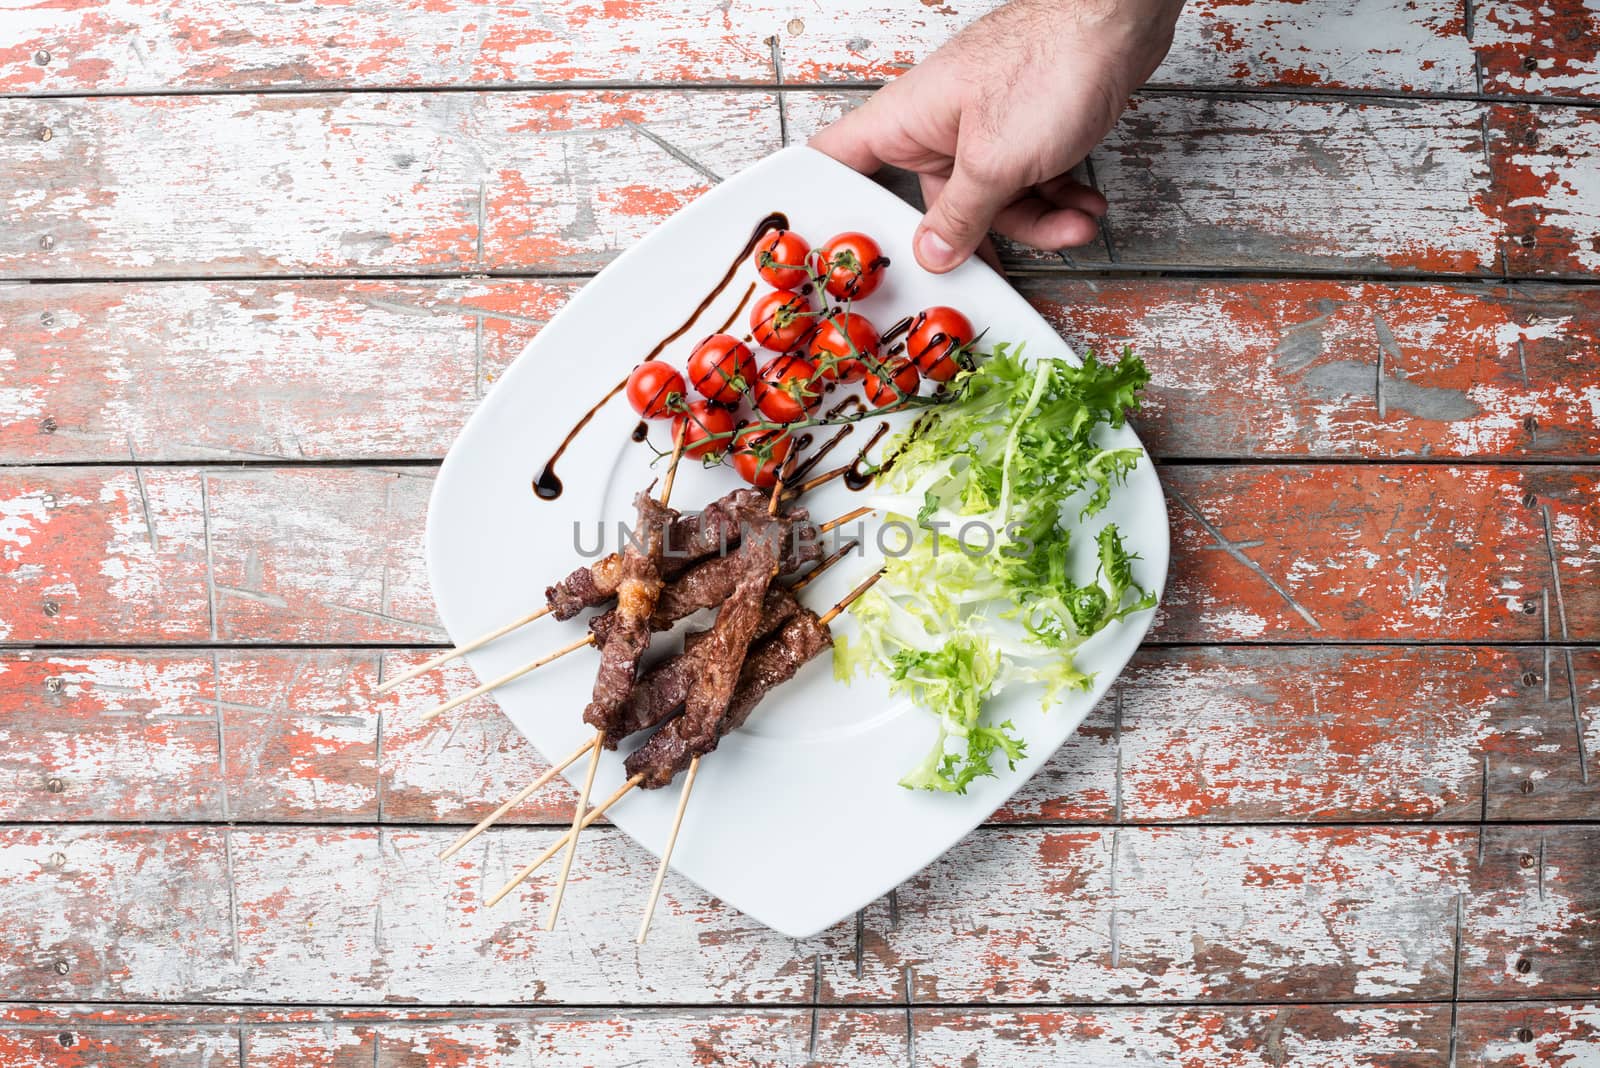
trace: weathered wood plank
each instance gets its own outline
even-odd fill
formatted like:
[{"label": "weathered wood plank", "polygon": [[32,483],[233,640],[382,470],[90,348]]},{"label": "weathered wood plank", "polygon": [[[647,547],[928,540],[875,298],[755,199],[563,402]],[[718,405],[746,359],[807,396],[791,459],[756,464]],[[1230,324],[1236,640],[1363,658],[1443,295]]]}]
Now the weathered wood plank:
[{"label": "weathered wood plank", "polygon": [[[1594,850],[1594,828],[1546,826],[1546,901],[1539,902],[1529,869],[1501,861],[1497,836],[1527,835],[1528,828],[1491,829],[1487,860],[1479,865],[1476,829],[1349,826],[1328,828],[986,829],[976,833],[863,915],[860,939],[851,921],[799,943],[760,929],[680,880],[670,878],[650,944],[640,949],[625,930],[654,869],[653,858],[607,827],[591,831],[567,901],[567,922],[551,935],[534,929],[546,883],[537,881],[500,910],[484,910],[479,903],[518,863],[554,838],[555,830],[501,830],[447,864],[433,858],[451,832],[357,828],[9,828],[0,833],[0,920],[25,949],[0,961],[0,975],[19,998],[207,1001],[648,1004],[901,1000],[908,982],[916,1002],[1370,1001],[1444,998],[1451,990],[1459,894],[1464,995],[1572,995],[1594,975],[1592,871],[1579,865]],[[1530,980],[1498,980],[1502,944],[1542,960]]]},{"label": "weathered wood plank", "polygon": [[[476,280],[400,282],[315,280],[0,286],[0,461],[19,463],[138,460],[289,459],[423,459],[441,457],[481,396],[581,282]],[[1388,286],[1320,281],[1098,281],[1060,276],[1021,275],[1017,286],[1076,348],[1107,352],[1128,344],[1145,357],[1154,375],[1138,424],[1155,456],[1176,458],[1400,456],[1585,459],[1600,452],[1600,391],[1588,369],[1600,356],[1600,290],[1562,286]]]},{"label": "weathered wood plank", "polygon": [[8,462],[259,459],[440,459],[486,390],[582,282],[488,280],[408,283],[311,280],[250,282],[23,285],[0,286],[0,457]]},{"label": "weathered wood plank", "polygon": [[1463,931],[1461,992],[1464,997],[1491,999],[1512,997],[1593,998],[1600,966],[1600,827],[1550,825],[1485,829],[1471,897],[1466,901]]},{"label": "weathered wood plank", "polygon": [[[1600,651],[1574,652],[1575,691],[1566,683],[1566,651],[1527,649],[1171,649],[1140,652],[1114,694],[994,819],[1004,823],[1211,822],[1263,821],[1593,819],[1600,810]],[[377,699],[370,697],[381,655],[391,674],[423,656],[350,650],[275,652],[107,651],[15,655],[0,659],[0,821],[139,820],[471,823],[545,769],[546,763],[486,699],[463,709],[446,724],[418,725],[416,713],[475,682],[459,665]],[[576,797],[560,779],[510,816],[508,823],[567,824]]]},{"label": "weathered wood plank", "polygon": [[[0,275],[35,277],[594,270],[712,183],[779,147],[778,107],[772,91],[618,90],[605,92],[383,93],[6,100],[0,103],[0,125],[28,134],[0,181],[0,200],[14,219],[0,248]],[[1107,245],[1072,252],[1068,263],[1212,267],[1498,274],[1504,237],[1520,238],[1514,215],[1538,189],[1494,177],[1520,168],[1551,173],[1547,229],[1584,243],[1593,229],[1587,179],[1572,174],[1593,153],[1592,118],[1561,109],[1455,101],[1306,100],[1163,94],[1139,97],[1093,157],[1095,177],[1112,202]],[[790,91],[785,108],[791,138],[804,137],[863,98],[863,93]],[[1535,122],[1556,152],[1532,162],[1484,143],[1488,115],[1499,128]],[[1528,272],[1587,275],[1588,252],[1568,255],[1553,235],[1520,258]],[[1061,259],[1019,252],[1020,262],[1061,264]]]},{"label": "weathered wood plank", "polygon": [[[109,1068],[156,1063],[182,1068],[237,1065],[241,1040],[253,1065],[522,1065],[621,1067],[631,1063],[882,1066],[908,1064],[907,1014],[902,1009],[496,1009],[278,1010],[66,1005],[0,1006],[0,1048],[16,1068],[76,1068],[88,1056]],[[1185,1067],[1267,1068],[1303,1063],[1334,1068],[1419,1068],[1445,1063],[1451,1034],[1449,1006],[1400,1003],[1386,1006],[1332,1005],[1038,1009],[1029,1010],[913,1009],[909,1014],[918,1065],[1085,1065],[1108,1068],[1156,1063]],[[1530,1068],[1577,1063],[1600,1042],[1600,1017],[1593,1003],[1465,1003],[1457,1009],[1456,1063],[1467,1068]]]},{"label": "weathered wood plank", "polygon": [[1463,1004],[1457,1018],[1458,1064],[1466,1068],[1566,1068],[1600,1056],[1600,1005],[1593,1002],[1556,1004],[1538,1002]]},{"label": "weathered wood plank", "polygon": [[1600,597],[1593,596],[1600,559],[1594,550],[1600,515],[1595,473],[1582,469],[1360,465],[1319,470],[1283,465],[1217,469],[1176,465],[1163,471],[1174,545],[1172,572],[1154,634],[1167,640],[1200,642],[1243,638],[1312,641],[1382,639],[1438,641],[1466,636],[1515,641],[1592,635],[1600,624]]},{"label": "weathered wood plank", "polygon": [[1600,23],[1593,6],[1578,0],[1497,0],[1475,6],[1474,48],[1481,66],[1483,91],[1491,94],[1534,95],[1592,100],[1600,96]]},{"label": "weathered wood plank", "polygon": [[[1593,638],[1600,630],[1600,500],[1595,472],[1580,468],[1285,464],[1266,466],[1172,466],[1164,470],[1174,542],[1172,574],[1154,634],[1167,641],[1357,641],[1398,638],[1434,642]],[[0,606],[0,640],[23,643],[263,641],[341,643],[440,641],[421,555],[431,469],[199,469],[13,468],[0,475],[0,577],[10,594]]]},{"label": "weathered wood plank", "polygon": [[1432,1068],[1446,1063],[1450,1031],[1449,1008],[1442,1005],[1396,1005],[1380,1007],[1336,1006],[1294,1006],[1169,1009],[1154,1008],[1053,1010],[1006,1013],[948,1009],[915,1011],[917,1064],[939,1065],[1004,1065],[1010,1068],[1041,1068],[1066,1064],[1111,1068],[1158,1064],[1180,1068],[1278,1068],[1286,1064],[1316,1065],[1320,1068]]},{"label": "weathered wood plank", "polygon": [[1153,375],[1145,410],[1136,421],[1151,452],[1160,457],[1356,456],[1391,459],[1409,455],[1511,458],[1527,456],[1590,458],[1600,452],[1600,391],[1590,370],[1600,355],[1600,292],[1570,287],[1517,286],[1495,287],[1389,286],[1312,281],[1092,282],[1056,277],[1022,277],[1018,285],[1072,344],[1105,352],[1127,345],[1145,357]]},{"label": "weathered wood plank", "polygon": [[[1490,171],[1482,126],[1485,104],[1454,101],[1297,100],[1285,97],[1137,96],[1104,142],[1091,155],[1094,179],[1112,205],[1103,230],[1109,244],[1070,251],[1061,257],[1014,249],[1009,254],[1023,263],[1142,266],[1259,268],[1379,272],[1395,270],[1481,274],[1499,271],[1499,222],[1492,216]],[[791,136],[806,136],[866,98],[859,93],[790,94],[786,108]]]},{"label": "weathered wood plank", "polygon": [[39,276],[481,271],[517,267],[588,271],[604,264],[717,180],[779,147],[778,108],[771,92],[591,91],[550,93],[384,94],[153,97],[0,101],[0,126],[22,141],[0,178],[0,204],[11,219],[0,246],[0,274]]},{"label": "weathered wood plank", "polygon": [[991,830],[979,833],[898,888],[894,915],[881,901],[866,909],[862,974],[823,967],[824,992],[838,997],[879,996],[909,980],[914,1002],[1189,1001],[1399,1000],[1449,996],[1456,894],[1467,892],[1476,833],[1467,829],[1331,828],[1261,828],[1234,829],[1175,828],[1086,831]]},{"label": "weathered wood plank", "polygon": [[654,858],[609,828],[591,830],[570,884],[560,929],[547,935],[534,920],[548,887],[536,879],[528,891],[491,912],[480,905],[484,897],[557,836],[553,830],[496,832],[448,864],[435,858],[452,833],[351,828],[289,830],[148,827],[77,829],[31,827],[0,829],[0,918],[10,932],[27,932],[0,964],[6,988],[29,1000],[141,1000],[317,1002],[621,1003],[809,1002],[816,954],[846,955],[849,925],[801,944],[768,931],[677,880],[671,881],[648,946],[638,948],[624,930],[636,915],[654,870]]},{"label": "weathered wood plank", "polygon": [[[591,6],[569,2],[544,5],[537,12],[498,3],[360,3],[285,9],[259,0],[218,8],[188,0],[87,6],[31,4],[12,11],[12,43],[0,50],[0,93],[39,93],[517,85],[603,80],[634,82],[772,82],[777,75],[792,85],[893,78],[995,4],[989,0],[930,5],[904,0],[879,0],[824,14],[798,3],[740,3],[710,20],[671,5]],[[1172,53],[1154,80],[1165,85],[1330,88],[1462,92],[1474,89],[1473,56],[1459,5],[1444,1],[1342,0],[1309,8],[1290,2],[1234,4],[1221,0],[1197,0],[1179,22]],[[1493,19],[1501,48],[1528,46],[1527,37]],[[1560,62],[1561,48],[1551,47],[1548,61]]]},{"label": "weathered wood plank", "polygon": [[452,1065],[617,1068],[641,1064],[735,1064],[766,1068],[812,1063],[865,1068],[905,1068],[909,1041],[905,1012],[897,1010],[785,1009],[727,1010],[670,1009],[498,1010],[309,1010],[89,1008],[83,1005],[0,1009],[0,1056],[9,1068],[66,1068],[90,1063],[116,1068],[158,1064],[180,1068],[218,1068],[242,1063],[289,1068],[327,1065],[391,1068]]},{"label": "weathered wood plank", "polygon": [[1570,274],[1593,277],[1600,268],[1600,110],[1565,108],[1526,109],[1499,104],[1488,111],[1488,136],[1494,164],[1494,201],[1503,218],[1502,249],[1508,271],[1521,274]]}]

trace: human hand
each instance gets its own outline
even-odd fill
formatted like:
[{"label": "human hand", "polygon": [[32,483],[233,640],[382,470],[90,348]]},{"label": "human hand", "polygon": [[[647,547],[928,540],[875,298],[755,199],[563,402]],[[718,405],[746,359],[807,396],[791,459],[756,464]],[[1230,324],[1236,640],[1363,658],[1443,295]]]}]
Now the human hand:
[{"label": "human hand", "polygon": [[1050,251],[1092,241],[1108,205],[1099,193],[1073,180],[1069,173],[1110,129],[1132,91],[1152,75],[1168,50],[1182,0],[1014,0],[971,25],[912,70],[877,92],[864,104],[813,137],[810,145],[868,175],[887,164],[918,173],[927,213],[913,241],[920,265],[939,274],[953,269],[978,250],[990,228],[1019,242]]}]

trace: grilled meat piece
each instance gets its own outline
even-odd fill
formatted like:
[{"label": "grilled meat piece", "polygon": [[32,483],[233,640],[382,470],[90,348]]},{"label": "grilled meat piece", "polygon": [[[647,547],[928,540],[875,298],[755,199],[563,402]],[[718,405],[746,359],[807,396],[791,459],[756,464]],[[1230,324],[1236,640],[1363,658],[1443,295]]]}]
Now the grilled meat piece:
[{"label": "grilled meat piece", "polygon": [[[647,671],[640,679],[615,731],[607,734],[604,745],[614,750],[621,738],[656,726],[676,714],[683,705],[700,670],[696,650],[710,633],[710,629],[690,632],[685,638],[683,651],[665,659]],[[772,585],[766,591],[760,620],[756,628],[756,641],[771,636],[802,609],[794,595],[782,586]]]},{"label": "grilled meat piece", "polygon": [[[741,669],[739,681],[719,723],[710,748],[714,749],[720,737],[742,726],[761,699],[774,687],[794,676],[802,666],[832,646],[831,633],[817,614],[801,607],[776,635],[750,651]],[[659,788],[669,784],[702,751],[696,749],[693,732],[680,727],[686,718],[681,716],[670,721],[625,760],[628,776],[641,775],[642,788]]]},{"label": "grilled meat piece", "polygon": [[[736,552],[701,560],[663,588],[651,620],[651,629],[658,631],[668,630],[677,622],[701,609],[718,607],[730,597],[746,566]],[[782,528],[783,554],[779,564],[781,574],[788,574],[822,557],[822,546],[815,527],[804,509],[796,508],[776,521]],[[604,643],[615,621],[616,609],[591,617],[590,628],[598,643]],[[758,523],[765,524],[774,522],[763,514]],[[750,524],[749,529],[756,530],[759,524]]]},{"label": "grilled meat piece", "polygon": [[[698,513],[674,516],[665,529],[660,571],[668,578],[684,573],[695,561],[713,553],[723,553],[738,541],[742,524],[766,513],[767,495],[750,487],[728,493]],[[621,566],[623,553],[611,554],[586,567],[580,567],[546,590],[546,598],[556,619],[565,620],[573,618],[586,608],[601,605],[615,596],[622,575]]]},{"label": "grilled meat piece", "polygon": [[617,619],[600,648],[600,662],[591,700],[584,712],[584,720],[599,731],[612,731],[632,693],[640,660],[650,644],[650,618],[664,583],[660,571],[664,539],[669,526],[677,514],[644,491],[636,497],[638,543],[631,543],[621,552],[620,577],[616,585]]}]

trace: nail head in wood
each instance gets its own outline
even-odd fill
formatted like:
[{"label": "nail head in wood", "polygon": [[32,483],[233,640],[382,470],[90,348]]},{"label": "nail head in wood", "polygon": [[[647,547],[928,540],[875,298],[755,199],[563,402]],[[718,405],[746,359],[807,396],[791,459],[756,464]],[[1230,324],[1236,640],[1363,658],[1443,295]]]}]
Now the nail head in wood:
[{"label": "nail head in wood", "polygon": [[1526,415],[1523,421],[1523,427],[1528,433],[1532,433],[1536,431],[1538,427],[1538,422],[1535,416],[1531,415]]},{"label": "nail head in wood", "polygon": [[1538,65],[1538,61],[1536,57],[1530,55],[1523,58],[1522,63],[1522,68],[1526,71],[1533,71],[1537,69]]},{"label": "nail head in wood", "polygon": [[52,777],[46,781],[46,787],[49,792],[58,794],[64,792],[64,781],[58,777]]},{"label": "nail head in wood", "polygon": [[1515,966],[1515,970],[1520,974],[1526,974],[1531,971],[1531,961],[1524,957],[1517,960]]},{"label": "nail head in wood", "polygon": [[41,126],[38,132],[38,139],[42,142],[47,142],[51,140],[53,136],[53,130],[47,126]]},{"label": "nail head in wood", "polygon": [[1526,869],[1533,867],[1536,862],[1535,858],[1530,854],[1524,854],[1519,857],[1519,866]]},{"label": "nail head in wood", "polygon": [[50,327],[54,325],[55,321],[53,313],[48,311],[41,313],[40,323],[45,327]]},{"label": "nail head in wood", "polygon": [[1527,671],[1521,677],[1521,682],[1526,687],[1533,687],[1537,685],[1542,681],[1540,676],[1537,672]]},{"label": "nail head in wood", "polygon": [[71,1048],[75,1043],[75,1036],[69,1032],[62,1032],[57,1039],[58,1043],[64,1048]]},{"label": "nail head in wood", "polygon": [[1526,1043],[1532,1042],[1534,1037],[1532,1030],[1524,1026],[1516,1032],[1516,1037],[1519,1042]]},{"label": "nail head in wood", "polygon": [[794,18],[789,21],[787,25],[787,30],[790,35],[797,35],[803,32],[805,27],[804,21],[798,18]]},{"label": "nail head in wood", "polygon": [[54,694],[58,694],[62,692],[64,684],[62,678],[58,676],[50,676],[45,681],[45,688],[47,693]]},{"label": "nail head in wood", "polygon": [[39,427],[42,432],[46,434],[53,434],[58,428],[58,422],[52,417],[46,417],[40,421]]},{"label": "nail head in wood", "polygon": [[35,63],[40,66],[45,66],[49,64],[52,58],[49,52],[41,49],[37,51],[34,57]]},{"label": "nail head in wood", "polygon": [[42,235],[39,241],[39,247],[43,250],[48,251],[54,248],[55,241],[53,235]]},{"label": "nail head in wood", "polygon": [[59,614],[60,608],[59,603],[54,601],[45,601],[42,606],[43,613],[48,617],[53,617]]},{"label": "nail head in wood", "polygon": [[66,975],[70,970],[70,964],[64,960],[56,960],[53,964],[53,970],[59,975]]},{"label": "nail head in wood", "polygon": [[51,867],[56,868],[64,867],[66,860],[64,853],[57,851],[51,854],[49,858],[49,863]]},{"label": "nail head in wood", "polygon": [[1524,780],[1519,787],[1521,793],[1525,795],[1531,794],[1534,790],[1534,785],[1532,780]]},{"label": "nail head in wood", "polygon": [[1525,602],[1522,608],[1522,613],[1529,615],[1536,614],[1539,610],[1538,603],[1530,600]]},{"label": "nail head in wood", "polygon": [[1537,506],[1537,497],[1533,492],[1529,491],[1522,496],[1521,501],[1523,506],[1531,509]]}]

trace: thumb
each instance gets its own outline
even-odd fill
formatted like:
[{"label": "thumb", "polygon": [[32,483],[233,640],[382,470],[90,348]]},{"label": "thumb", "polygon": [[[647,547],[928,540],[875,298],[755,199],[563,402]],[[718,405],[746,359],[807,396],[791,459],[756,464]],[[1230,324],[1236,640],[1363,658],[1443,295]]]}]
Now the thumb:
[{"label": "thumb", "polygon": [[945,273],[966,261],[982,242],[994,217],[1012,199],[1013,191],[1005,183],[983,180],[974,175],[971,167],[958,158],[954,171],[928,210],[914,238],[914,250],[919,263],[930,272]]}]

